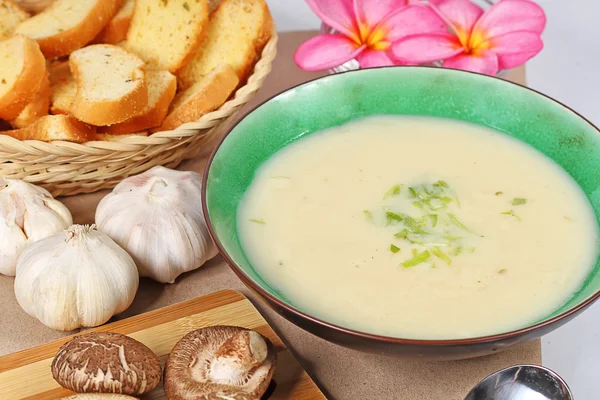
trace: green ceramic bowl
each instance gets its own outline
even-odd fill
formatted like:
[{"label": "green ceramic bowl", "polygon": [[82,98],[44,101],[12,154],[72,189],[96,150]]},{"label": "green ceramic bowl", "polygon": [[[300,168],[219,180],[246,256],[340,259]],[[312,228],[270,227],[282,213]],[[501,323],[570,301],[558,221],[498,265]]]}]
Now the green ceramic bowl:
[{"label": "green ceramic bowl", "polygon": [[458,340],[411,340],[373,335],[341,327],[308,315],[271,287],[268,276],[260,276],[248,260],[240,244],[236,223],[238,203],[253,179],[255,171],[271,156],[292,142],[312,133],[365,116],[381,114],[434,116],[466,121],[497,129],[531,145],[554,160],[576,180],[590,200],[598,220],[600,210],[600,132],[589,122],[565,106],[537,92],[500,79],[455,70],[421,67],[393,67],[361,70],[329,76],[298,86],[276,96],[257,108],[237,124],[222,141],[211,157],[205,178],[204,210],[212,234],[222,254],[243,282],[287,319],[318,336],[345,346],[365,351],[410,357],[442,359],[466,358],[495,352],[515,344],[539,337],[569,321],[600,297],[600,261],[595,267],[579,291],[565,304],[543,319],[521,329],[491,336]]}]

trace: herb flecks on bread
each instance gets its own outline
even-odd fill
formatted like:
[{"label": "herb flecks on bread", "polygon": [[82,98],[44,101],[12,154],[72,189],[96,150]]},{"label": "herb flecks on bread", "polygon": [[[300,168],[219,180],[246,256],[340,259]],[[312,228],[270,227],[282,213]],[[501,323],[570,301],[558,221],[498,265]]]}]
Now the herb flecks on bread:
[{"label": "herb flecks on bread", "polygon": [[139,57],[118,46],[102,44],[87,46],[72,53],[69,60],[70,68],[77,83],[77,93],[69,113],[81,121],[98,126],[104,126],[123,122],[142,113],[148,104],[148,93],[145,72],[145,64]]},{"label": "herb flecks on bread", "polygon": [[219,108],[231,95],[238,85],[239,79],[234,69],[229,64],[221,64],[201,80],[186,90],[177,94],[167,117],[160,128],[160,130],[173,130],[185,123],[195,121],[205,114]]},{"label": "herb flecks on bread", "polygon": [[93,41],[94,43],[117,44],[125,40],[129,29],[134,8],[135,0],[124,0],[123,5],[117,14],[113,18],[96,37]]},{"label": "herb flecks on bread", "polygon": [[50,6],[40,13],[21,23],[15,31],[37,40],[44,55],[48,58],[64,56],[84,46],[97,36],[119,10],[124,0],[55,0]]},{"label": "herb flecks on bread", "polygon": [[272,35],[272,19],[267,5],[264,0],[222,0],[215,10],[211,15],[205,38],[194,57],[187,66],[178,73],[178,85],[180,89],[187,89],[212,71],[220,64],[230,64],[236,72],[241,82],[245,81],[252,71],[255,62],[260,56],[261,51]]},{"label": "herb flecks on bread", "polygon": [[15,31],[19,24],[29,18],[29,14],[22,9],[10,0],[0,0],[0,41],[9,38]]},{"label": "herb flecks on bread", "polygon": [[123,46],[137,54],[149,64],[158,69],[167,70],[174,73],[187,65],[200,44],[208,18],[208,7],[207,0],[136,0],[132,19],[127,38]]},{"label": "herb flecks on bread", "polygon": [[70,116],[64,115],[48,115],[39,119],[34,123],[22,129],[2,132],[2,133],[13,137],[20,140],[37,140],[49,142],[59,140],[80,143],[84,143],[95,139],[96,128],[88,125]]},{"label": "herb flecks on bread", "polygon": [[175,76],[167,71],[153,70],[147,70],[146,75],[148,90],[148,104],[145,110],[139,115],[127,121],[102,128],[100,132],[115,134],[124,134],[141,131],[147,129],[159,126],[164,120],[167,114],[170,105],[176,93],[176,89],[177,85]]},{"label": "herb flecks on bread", "polygon": [[36,41],[21,35],[16,35],[8,39],[0,42],[0,118],[7,120],[17,118],[27,105],[33,101],[47,73],[45,60]]}]

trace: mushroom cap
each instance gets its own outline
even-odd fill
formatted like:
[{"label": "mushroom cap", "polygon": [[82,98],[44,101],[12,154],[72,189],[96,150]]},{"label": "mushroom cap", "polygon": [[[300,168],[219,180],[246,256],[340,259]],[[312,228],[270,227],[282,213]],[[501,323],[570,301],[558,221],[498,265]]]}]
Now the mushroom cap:
[{"label": "mushroom cap", "polygon": [[86,393],[76,394],[71,396],[60,398],[60,400],[138,400],[137,398],[126,395],[118,394],[108,394]]},{"label": "mushroom cap", "polygon": [[139,395],[151,391],[159,384],[161,376],[161,368],[159,359],[147,346],[125,335],[107,332],[93,332],[77,336],[62,346],[53,360],[51,367],[54,379],[62,386],[75,392],[84,393],[116,393],[132,395]]},{"label": "mushroom cap", "polygon": [[259,333],[244,328],[229,326],[212,326],[193,331],[184,336],[175,346],[168,357],[165,367],[164,388],[169,400],[208,400],[217,399],[240,400],[259,400],[267,389],[274,373],[276,361],[276,352],[271,342]]}]

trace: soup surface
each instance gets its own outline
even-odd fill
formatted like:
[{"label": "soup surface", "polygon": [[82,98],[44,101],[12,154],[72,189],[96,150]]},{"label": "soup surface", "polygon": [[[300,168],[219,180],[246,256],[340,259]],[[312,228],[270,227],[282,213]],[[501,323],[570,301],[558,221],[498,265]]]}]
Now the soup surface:
[{"label": "soup surface", "polygon": [[238,209],[238,227],[243,248],[258,273],[297,307],[325,321],[366,332],[404,338],[443,339],[473,337],[517,329],[544,317],[560,307],[577,291],[592,267],[597,254],[598,233],[595,215],[582,191],[567,173],[541,153],[509,136],[477,125],[435,118],[379,116],[360,120],[302,138],[280,151],[261,167]]}]

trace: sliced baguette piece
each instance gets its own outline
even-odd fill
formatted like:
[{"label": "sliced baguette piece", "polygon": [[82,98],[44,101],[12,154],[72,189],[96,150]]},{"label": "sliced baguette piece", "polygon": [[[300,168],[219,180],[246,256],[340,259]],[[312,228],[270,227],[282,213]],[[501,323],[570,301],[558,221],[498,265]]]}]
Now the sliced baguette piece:
[{"label": "sliced baguette piece", "polygon": [[129,29],[134,8],[135,0],[124,0],[123,5],[117,14],[113,18],[96,37],[92,42],[95,43],[116,44],[125,40]]},{"label": "sliced baguette piece", "polygon": [[68,61],[52,63],[49,67],[50,95],[50,110],[52,114],[69,114],[72,105],[77,92],[77,84],[70,70],[69,63]]},{"label": "sliced baguette piece", "polygon": [[81,121],[98,126],[104,126],[123,122],[144,112],[148,102],[147,82],[145,76],[145,64],[139,57],[118,46],[102,44],[96,44],[78,50],[72,53],[69,59],[70,68],[77,83],[77,92],[69,113]]},{"label": "sliced baguette piece", "polygon": [[44,55],[48,58],[64,56],[84,46],[97,36],[104,27],[115,15],[121,7],[123,0],[55,0],[47,9],[20,24],[16,31],[37,40]]},{"label": "sliced baguette piece", "polygon": [[251,73],[255,60],[260,56],[261,51],[272,35],[272,19],[267,5],[264,0],[222,0],[210,17],[205,38],[192,60],[178,74],[178,85],[180,90],[184,90],[190,87],[216,68],[220,64],[226,63],[232,65],[242,83]]},{"label": "sliced baguette piece", "polygon": [[32,124],[42,117],[48,115],[50,100],[50,83],[48,77],[48,72],[40,84],[37,94],[33,101],[27,105],[17,118],[16,118],[8,122],[15,128],[23,128]]},{"label": "sliced baguette piece", "polygon": [[161,127],[153,130],[158,131],[173,130],[185,123],[195,121],[204,115],[220,107],[229,97],[239,84],[239,79],[234,69],[229,64],[220,64],[217,68],[191,87],[184,91],[177,94],[172,104],[170,112],[167,116]]},{"label": "sliced baguette piece", "polygon": [[46,75],[46,62],[36,41],[21,35],[16,35],[8,39],[0,42],[0,118],[7,120],[17,118],[27,105],[33,101],[42,82]]},{"label": "sliced baguette piece", "polygon": [[208,22],[208,5],[206,0],[136,0],[130,28],[124,46],[138,55],[148,63],[158,69],[167,70],[174,73],[182,68],[190,61],[202,41],[204,29]]},{"label": "sliced baguette piece", "polygon": [[0,0],[0,41],[9,38],[15,31],[19,24],[29,18],[29,14],[22,9],[10,0]]},{"label": "sliced baguette piece", "polygon": [[25,128],[21,129],[2,132],[5,134],[20,140],[38,140],[48,142],[58,140],[79,143],[90,141],[95,139],[96,127],[90,126],[70,116],[64,115],[48,115],[39,119],[34,123]]},{"label": "sliced baguette piece", "polygon": [[136,132],[155,127],[160,126],[167,114],[169,107],[175,96],[177,87],[175,76],[168,71],[152,70],[146,71],[146,77],[148,88],[148,104],[145,110],[139,115],[119,124],[104,127],[100,130],[102,133],[121,134]]}]

